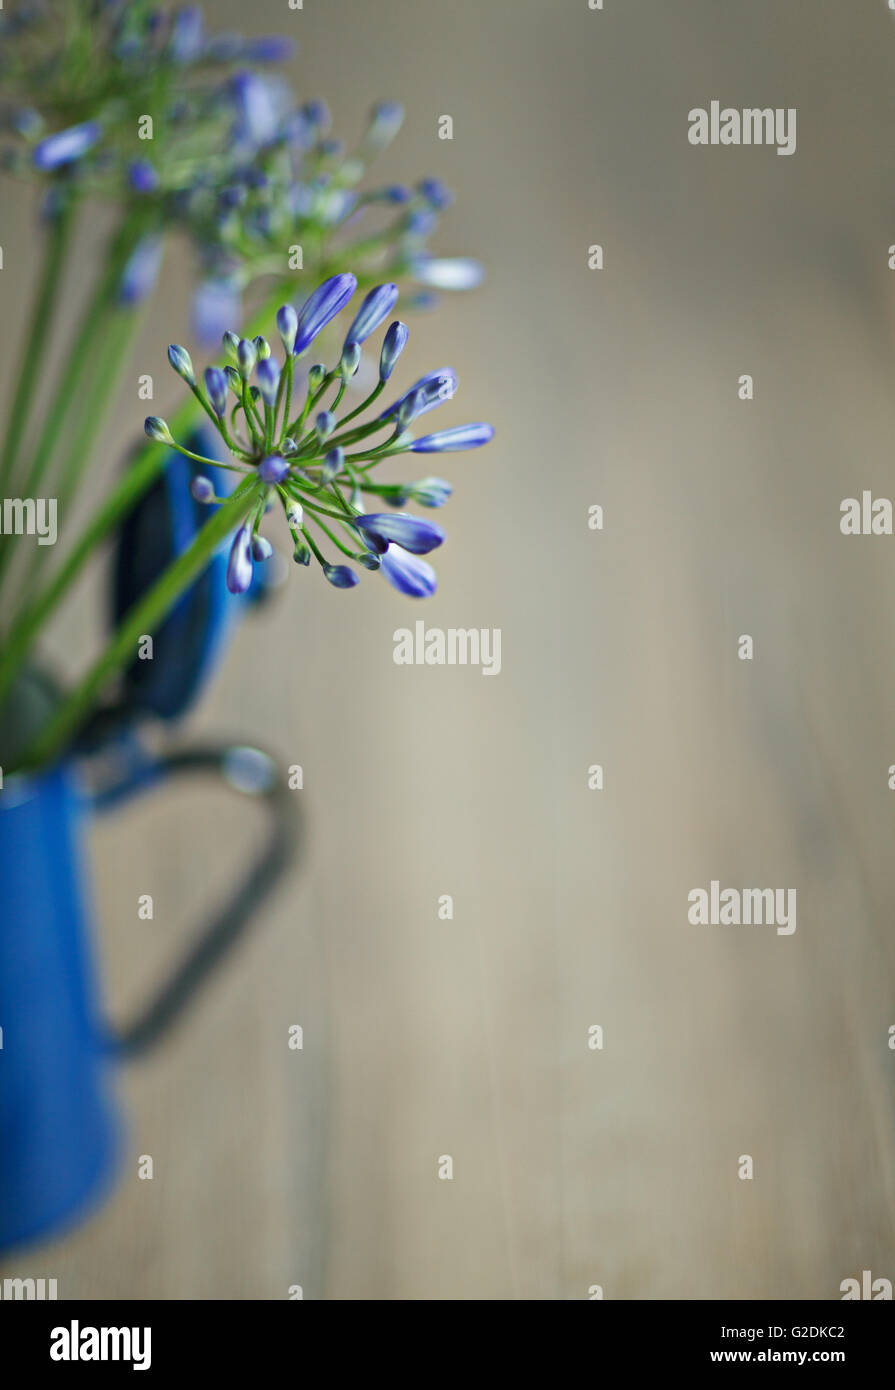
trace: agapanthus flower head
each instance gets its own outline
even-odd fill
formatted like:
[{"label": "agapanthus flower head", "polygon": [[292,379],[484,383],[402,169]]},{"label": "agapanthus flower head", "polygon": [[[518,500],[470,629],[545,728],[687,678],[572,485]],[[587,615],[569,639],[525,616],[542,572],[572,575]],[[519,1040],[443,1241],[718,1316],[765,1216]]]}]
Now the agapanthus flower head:
[{"label": "agapanthus flower head", "polygon": [[[435,571],[419,558],[443,544],[446,532],[432,522],[403,510],[409,501],[433,508],[444,506],[453,489],[445,479],[426,478],[413,482],[379,482],[375,471],[382,462],[414,452],[438,452],[477,447],[492,437],[489,424],[461,425],[415,440],[408,428],[416,418],[454,394],[458,380],[450,367],[427,373],[379,414],[369,410],[385,388],[391,368],[408,339],[406,326],[394,322],[385,333],[378,376],[366,399],[348,411],[341,403],[351,378],[345,371],[345,348],[331,368],[316,362],[302,379],[296,356],[304,337],[309,343],[352,297],[355,276],[332,276],[308,298],[299,314],[283,305],[276,317],[283,348],[282,361],[264,337],[242,338],[227,332],[222,340],[223,355],[237,361],[207,367],[198,386],[187,351],[172,344],[168,356],[215,424],[232,460],[226,467],[243,476],[235,494],[245,501],[244,521],[233,536],[226,579],[232,592],[245,592],[252,580],[253,564],[270,554],[270,541],[258,530],[273,506],[279,508],[291,534],[295,561],[304,566],[316,557],[326,579],[337,588],[355,587],[360,571],[381,571],[391,585],[408,596],[425,597],[435,591]],[[383,321],[395,300],[390,285],[366,300],[355,320],[365,341],[374,331],[369,319]],[[153,416],[145,424],[150,437],[170,442],[168,426]],[[209,472],[224,465],[185,451]],[[348,333],[353,359],[364,350]],[[334,547],[352,566],[331,554]],[[228,411],[231,391],[236,403]]]}]

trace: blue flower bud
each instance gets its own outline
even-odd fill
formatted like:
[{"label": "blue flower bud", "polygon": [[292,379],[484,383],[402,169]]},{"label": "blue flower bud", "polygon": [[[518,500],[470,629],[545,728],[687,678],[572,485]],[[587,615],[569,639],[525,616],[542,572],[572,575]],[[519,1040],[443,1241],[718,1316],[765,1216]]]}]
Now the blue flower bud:
[{"label": "blue flower bud", "polygon": [[396,414],[404,402],[418,391],[422,391],[425,398],[423,409],[416,414],[423,414],[436,407],[444,401],[452,398],[457,388],[457,379],[454,370],[450,366],[428,373],[417,381],[402,397],[383,412],[379,419],[385,420]]},{"label": "blue flower bud", "polygon": [[273,553],[273,548],[270,542],[266,538],[259,535],[254,535],[252,542],[252,557],[257,562],[263,562],[270,558]]},{"label": "blue flower bud", "polygon": [[414,554],[425,554],[443,543],[446,533],[435,524],[409,514],[393,513],[374,513],[356,517],[352,524],[357,528],[375,538],[399,545]]},{"label": "blue flower bud", "polygon": [[406,225],[407,231],[413,236],[423,238],[428,237],[435,228],[437,221],[434,211],[428,208],[419,208],[411,212],[407,218]]},{"label": "blue flower bud", "polygon": [[241,400],[242,392],[242,380],[237,370],[228,364],[223,369],[227,379],[229,386],[236,396]]},{"label": "blue flower bud", "polygon": [[309,391],[313,394],[317,392],[322,384],[327,374],[325,365],[317,363],[311,366],[308,372],[308,385]]},{"label": "blue flower bud", "polygon": [[431,565],[397,545],[391,543],[381,559],[381,571],[392,586],[405,595],[417,598],[430,597],[436,592],[437,580],[435,572]]},{"label": "blue flower bud", "polygon": [[358,577],[350,567],[343,565],[324,564],[323,572],[328,581],[335,587],[345,589],[353,587],[359,583]]},{"label": "blue flower bud", "polygon": [[490,441],[494,433],[493,426],[487,423],[472,423],[451,428],[414,440],[410,447],[411,451],[424,453],[458,451],[480,447]]},{"label": "blue flower bud", "polygon": [[404,397],[398,407],[396,419],[399,428],[403,431],[412,423],[415,418],[423,412],[426,402],[426,396],[424,390],[416,390]]},{"label": "blue flower bud", "polygon": [[191,387],[195,385],[195,379],[192,362],[188,351],[180,345],[173,344],[168,347],[168,357],[170,364],[177,374]]},{"label": "blue flower bud", "polygon": [[372,571],[379,571],[381,564],[381,556],[373,551],[366,551],[357,555],[358,562],[366,569]]},{"label": "blue flower bud", "polygon": [[259,361],[268,360],[271,355],[271,349],[269,344],[263,336],[259,335],[253,339]]},{"label": "blue flower bud", "polygon": [[263,459],[258,468],[259,475],[264,482],[270,485],[276,485],[283,481],[289,471],[289,463],[280,455],[270,455]]},{"label": "blue flower bud", "polygon": [[300,538],[296,538],[293,554],[294,561],[301,565],[308,566],[311,558],[311,551],[304,541]]},{"label": "blue flower bud", "polygon": [[95,121],[89,121],[68,128],[47,137],[35,146],[32,155],[33,162],[36,168],[43,171],[51,171],[78,160],[91,149],[101,136],[101,125]]},{"label": "blue flower bud", "polygon": [[251,72],[242,72],[234,75],[231,84],[231,93],[237,113],[237,119],[235,133],[236,139],[254,146],[269,144],[277,134],[278,116],[273,90],[267,80]]},{"label": "blue flower bud", "polygon": [[359,367],[362,355],[362,349],[359,342],[346,342],[341,355],[340,364],[340,369],[343,379],[347,381],[356,374]]},{"label": "blue flower bud", "polygon": [[344,451],[342,446],[337,446],[325,455],[321,469],[321,482],[327,484],[333,480],[342,469],[344,461]]},{"label": "blue flower bud", "polygon": [[368,128],[364,138],[366,145],[378,152],[393,140],[401,126],[404,114],[403,108],[398,102],[388,101],[380,103],[372,109]]},{"label": "blue flower bud", "polygon": [[325,441],[333,431],[336,425],[336,418],[334,414],[327,409],[318,413],[315,420],[315,428],[318,439],[321,443]]},{"label": "blue flower bud", "polygon": [[152,292],[156,283],[161,264],[163,250],[163,238],[153,233],[142,238],[134,248],[124,268],[118,290],[119,303],[130,305],[135,305],[146,299]]},{"label": "blue flower bud", "polygon": [[129,186],[136,194],[152,194],[159,186],[159,176],[153,165],[146,159],[132,160],[128,167],[127,176]]},{"label": "blue flower bud", "polygon": [[239,372],[243,379],[247,380],[254,369],[257,359],[257,350],[253,342],[246,339],[240,339],[237,350],[237,359]]},{"label": "blue flower bud", "polygon": [[184,65],[192,63],[199,57],[202,51],[204,38],[204,24],[201,8],[197,5],[191,5],[178,10],[173,18],[168,48],[170,55],[174,62]]},{"label": "blue flower bud", "polygon": [[297,337],[294,351],[297,356],[305,351],[313,340],[345,306],[354,294],[357,284],[354,274],[343,273],[332,277],[321,284],[308,298],[299,313]]},{"label": "blue flower bud", "polygon": [[190,484],[190,493],[196,501],[202,504],[212,503],[215,499],[214,487],[210,479],[203,475],[195,475]]},{"label": "blue flower bud", "polygon": [[321,132],[329,128],[331,121],[330,112],[325,102],[321,100],[304,103],[302,111],[308,121]]},{"label": "blue flower bud", "polygon": [[244,594],[251,585],[253,574],[253,566],[251,548],[251,530],[249,525],[245,524],[236,531],[230,552],[226,575],[226,584],[229,591],[234,594]]},{"label": "blue flower bud", "polygon": [[237,334],[229,330],[223,332],[222,341],[223,349],[230,362],[234,365],[238,362],[238,349],[240,340]]},{"label": "blue flower bud", "polygon": [[219,368],[211,366],[204,371],[204,381],[207,394],[213,409],[219,418],[222,418],[226,410],[228,393],[228,382],[225,372]]},{"label": "blue flower bud", "polygon": [[405,346],[409,336],[409,331],[406,325],[399,321],[395,321],[390,326],[384,338],[380,361],[379,375],[382,382],[387,381],[391,375],[399,357]]},{"label": "blue flower bud", "polygon": [[258,363],[256,371],[256,377],[262,398],[267,405],[272,408],[276,405],[278,391],[280,380],[280,367],[273,358],[268,357]]},{"label": "blue flower bud", "polygon": [[449,206],[453,200],[453,196],[440,179],[434,178],[426,178],[418,186],[418,190],[431,207],[437,210],[441,210]]},{"label": "blue flower bud", "polygon": [[453,492],[452,485],[444,479],[433,477],[429,477],[409,485],[406,489],[406,496],[422,505],[434,508],[442,507]]},{"label": "blue flower bud", "polygon": [[144,420],[144,432],[151,440],[171,445],[174,441],[167,424],[161,417],[150,416]]},{"label": "blue flower bud", "polygon": [[291,304],[284,304],[277,312],[276,318],[277,326],[285,350],[288,355],[293,352],[298,328],[298,317],[295,310]]},{"label": "blue flower bud", "polygon": [[344,342],[346,346],[351,343],[363,344],[366,340],[389,314],[397,300],[399,292],[396,284],[388,283],[373,288],[366,296],[346,335]]},{"label": "blue flower bud", "polygon": [[294,54],[297,46],[292,38],[279,35],[270,35],[247,40],[243,50],[245,58],[249,61],[264,63],[279,63],[288,61]]}]

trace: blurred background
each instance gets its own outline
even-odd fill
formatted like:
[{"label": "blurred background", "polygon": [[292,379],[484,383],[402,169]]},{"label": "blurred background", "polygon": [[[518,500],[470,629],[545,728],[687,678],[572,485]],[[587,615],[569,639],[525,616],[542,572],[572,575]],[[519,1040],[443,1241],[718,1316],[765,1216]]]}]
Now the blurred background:
[{"label": "blurred background", "polygon": [[[421,606],[368,578],[348,595],[301,571],[239,632],[213,687],[182,733],[254,739],[303,771],[308,853],[210,992],[156,1054],[120,1075],[130,1132],[124,1173],[111,1201],[67,1238],[15,1258],[15,1271],[58,1277],[60,1298],[268,1298],[391,1299],[582,1299],[598,1283],[607,1298],[838,1298],[841,1281],[864,1270],[895,1280],[895,1059],[886,1032],[895,1023],[891,763],[895,763],[895,539],[841,536],[840,500],[895,490],[895,281],[886,261],[894,239],[895,17],[883,0],[754,0],[750,5],[560,0],[309,0],[295,13],[281,0],[214,0],[205,11],[217,28],[296,33],[298,94],[329,101],[336,133],[351,139],[375,99],[398,98],[408,114],[382,176],[440,176],[457,194],[433,249],[483,259],[487,284],[413,319],[400,384],[444,363],[457,367],[461,388],[438,425],[489,418],[498,432],[488,450],[454,457],[438,596]],[[119,1014],[146,994],[202,909],[256,849],[262,828],[251,815],[198,789],[168,791],[95,827],[92,848],[107,987]],[[164,346],[186,340],[190,260],[171,256],[94,475],[100,491],[141,429],[137,375],[153,372],[162,416],[181,397]],[[797,933],[688,926],[687,893],[711,881],[798,889]],[[501,628],[503,671],[394,666],[392,632],[422,616],[430,626]],[[798,108],[797,152],[689,146],[687,112],[721,105]],[[105,577],[99,565],[55,625],[51,656],[74,674],[101,635]],[[32,237],[34,202],[22,189],[2,208],[6,257]],[[0,276],[3,321],[22,318],[29,285],[11,273]],[[137,921],[138,894],[155,894],[155,920]],[[154,1156],[154,1181],[137,1181],[138,1155]],[[736,659],[741,633],[754,637],[754,661]],[[437,139],[439,115],[453,115],[454,141]],[[740,374],[754,376],[755,400],[738,400]],[[454,896],[454,920],[438,920],[439,895]],[[592,763],[604,766],[604,791],[587,789]],[[587,528],[590,505],[604,506],[604,531]],[[743,1153],[754,1157],[754,1181],[736,1177]],[[591,1024],[604,1028],[603,1051],[587,1048]],[[592,244],[604,247],[604,270],[587,268]],[[453,1156],[454,1181],[437,1179],[443,1154]],[[294,1023],[304,1027],[304,1050],[286,1046]],[[85,263],[102,245],[98,231],[83,241]]]}]

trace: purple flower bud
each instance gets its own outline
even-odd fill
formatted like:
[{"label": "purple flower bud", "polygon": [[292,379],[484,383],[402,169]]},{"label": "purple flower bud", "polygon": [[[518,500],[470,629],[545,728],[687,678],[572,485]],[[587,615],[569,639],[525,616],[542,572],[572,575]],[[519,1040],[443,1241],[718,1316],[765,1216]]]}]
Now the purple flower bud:
[{"label": "purple flower bud", "polygon": [[119,303],[133,305],[140,303],[152,293],[156,283],[161,264],[163,249],[163,238],[156,234],[150,234],[142,238],[134,248],[123,270],[118,292]]},{"label": "purple flower bud", "polygon": [[173,438],[166,422],[159,417],[149,416],[144,420],[144,431],[147,437],[157,442],[168,444],[173,444]]},{"label": "purple flower bud", "polygon": [[433,523],[408,514],[396,513],[374,513],[356,517],[352,523],[355,527],[372,536],[390,543],[394,542],[414,554],[425,554],[442,544],[445,538],[445,532]]},{"label": "purple flower bud", "polygon": [[231,84],[231,93],[237,113],[236,138],[255,146],[271,143],[277,132],[278,116],[272,90],[266,80],[251,72],[241,72],[234,75]]},{"label": "purple flower bud", "polygon": [[238,344],[237,353],[238,368],[241,376],[247,380],[254,369],[257,361],[257,349],[252,341],[245,339],[241,339]]},{"label": "purple flower bud", "polygon": [[257,562],[262,562],[268,560],[273,553],[273,548],[270,542],[266,538],[259,535],[254,535],[252,542],[252,557]]},{"label": "purple flower bud", "polygon": [[280,379],[280,367],[274,359],[268,357],[258,363],[256,371],[256,378],[263,400],[272,409],[276,403]]},{"label": "purple flower bud", "polygon": [[378,152],[393,140],[401,126],[404,114],[402,106],[398,102],[388,101],[377,104],[371,112],[370,123],[365,136],[365,144]]},{"label": "purple flower bud", "polygon": [[224,351],[232,365],[236,365],[238,358],[239,336],[230,330],[226,330],[222,335],[222,344]]},{"label": "purple flower bud", "polygon": [[251,530],[249,525],[245,524],[236,531],[229,556],[226,577],[226,584],[229,591],[234,594],[244,594],[251,585],[253,574],[253,566],[251,548]]},{"label": "purple flower bud", "polygon": [[443,479],[435,477],[429,477],[409,485],[406,490],[406,495],[421,505],[436,508],[443,506],[453,492],[451,484]]},{"label": "purple flower bud", "polygon": [[433,209],[441,210],[449,206],[453,200],[453,196],[440,179],[428,178],[419,183],[418,190]]},{"label": "purple flower bud", "polygon": [[348,272],[331,277],[324,282],[309,296],[299,313],[297,335],[294,352],[297,356],[303,353],[314,339],[346,305],[353,295],[357,286],[356,277]]},{"label": "purple flower bud", "polygon": [[429,236],[435,228],[437,219],[433,211],[429,208],[418,208],[410,213],[407,219],[407,231],[414,236],[424,238]]},{"label": "purple flower bud", "polygon": [[222,418],[226,410],[228,394],[228,382],[224,370],[210,365],[204,372],[204,382],[209,399],[213,409],[219,418]]},{"label": "purple flower bud", "polygon": [[128,167],[128,183],[133,192],[140,194],[152,194],[159,186],[159,176],[153,165],[148,160],[139,159],[131,162]]},{"label": "purple flower bud", "polygon": [[204,38],[204,24],[201,8],[197,5],[191,5],[180,9],[174,14],[169,43],[169,53],[174,62],[186,65],[194,62],[201,55]]},{"label": "purple flower bud", "polygon": [[97,142],[101,134],[101,125],[95,121],[89,121],[63,130],[47,137],[34,148],[32,157],[35,167],[43,171],[51,171],[80,159]]},{"label": "purple flower bud", "polygon": [[382,196],[385,201],[394,205],[404,205],[411,200],[411,190],[405,186],[401,185],[393,185],[383,190]]},{"label": "purple flower bud", "polygon": [[318,438],[322,443],[333,431],[336,424],[336,419],[334,414],[327,409],[318,413],[315,420],[315,428]]},{"label": "purple flower bud", "polygon": [[210,479],[203,475],[195,475],[190,484],[190,492],[195,500],[203,505],[211,503],[215,500],[214,487]]},{"label": "purple flower bud", "polygon": [[178,344],[171,344],[168,348],[168,355],[169,363],[178,375],[191,387],[195,385],[195,378],[192,361],[187,350]]},{"label": "purple flower bud", "polygon": [[289,471],[289,463],[280,455],[270,455],[263,459],[258,468],[259,475],[264,482],[270,485],[276,485],[283,481]]},{"label": "purple flower bud", "polygon": [[452,398],[457,388],[457,376],[450,366],[428,373],[417,381],[402,397],[383,412],[379,419],[387,419],[396,414],[403,403],[417,391],[423,391],[425,401],[422,410],[416,413],[423,414],[436,407],[444,401]]},{"label": "purple flower bud", "polygon": [[382,556],[380,565],[381,571],[389,582],[400,592],[415,598],[431,597],[435,593],[437,586],[436,574],[432,566],[396,544],[390,544],[386,553]]},{"label": "purple flower bud", "polygon": [[426,396],[424,390],[415,390],[404,398],[399,405],[396,418],[397,424],[400,430],[406,429],[413,421],[418,416],[423,412],[426,402]]},{"label": "purple flower bud", "polygon": [[345,345],[352,343],[363,344],[367,339],[390,313],[396,303],[399,293],[397,285],[388,283],[373,288],[366,296],[345,337]]},{"label": "purple flower bud", "polygon": [[226,376],[229,387],[237,398],[241,400],[242,394],[242,380],[237,369],[228,364],[223,369]]},{"label": "purple flower bud", "polygon": [[328,484],[337,476],[343,467],[344,459],[344,451],[342,446],[337,446],[325,455],[321,469],[321,483]]},{"label": "purple flower bud", "polygon": [[304,103],[302,111],[308,121],[321,132],[329,128],[331,121],[330,112],[325,102],[321,100]]},{"label": "purple flower bud", "polygon": [[298,317],[292,305],[284,304],[277,312],[276,323],[286,354],[293,353],[298,327]]},{"label": "purple flower bud", "polygon": [[324,564],[323,572],[328,581],[335,587],[345,589],[353,587],[359,583],[358,575],[347,565],[340,565]]},{"label": "purple flower bud", "polygon": [[247,60],[262,63],[275,63],[286,62],[294,55],[297,46],[291,37],[276,35],[270,35],[248,40],[244,46],[244,55]]},{"label": "purple flower bud", "polygon": [[254,336],[253,342],[257,352],[258,360],[261,361],[269,359],[271,355],[270,343],[261,335]]},{"label": "purple flower bud", "polygon": [[379,376],[382,382],[387,381],[391,375],[399,357],[405,346],[409,336],[409,331],[406,325],[399,321],[395,321],[390,326],[385,335],[380,360]]},{"label": "purple flower bud", "polygon": [[341,355],[340,364],[340,370],[343,377],[346,381],[355,375],[359,367],[362,355],[362,348],[358,342],[346,342]]},{"label": "purple flower bud", "polygon": [[480,447],[490,441],[494,433],[493,426],[487,423],[471,423],[437,432],[413,441],[410,446],[411,451],[424,453],[458,451]]}]

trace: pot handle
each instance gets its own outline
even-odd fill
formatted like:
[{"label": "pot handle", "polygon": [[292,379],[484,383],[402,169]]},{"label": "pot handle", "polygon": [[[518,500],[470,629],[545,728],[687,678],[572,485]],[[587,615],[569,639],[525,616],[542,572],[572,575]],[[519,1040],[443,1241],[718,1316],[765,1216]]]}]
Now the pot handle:
[{"label": "pot handle", "polygon": [[122,1026],[110,1027],[107,1044],[112,1054],[127,1058],[139,1056],[156,1044],[171,1027],[254,919],[263,900],[268,897],[286,869],[295,863],[301,848],[300,819],[294,797],[277,775],[273,759],[256,748],[234,745],[203,744],[155,757],[143,753],[112,784],[103,786],[90,797],[92,806],[100,813],[172,776],[218,775],[229,788],[262,802],[268,814],[269,831],[264,848],[230,896],[225,906],[211,917],[165,981],[134,1019]]}]

